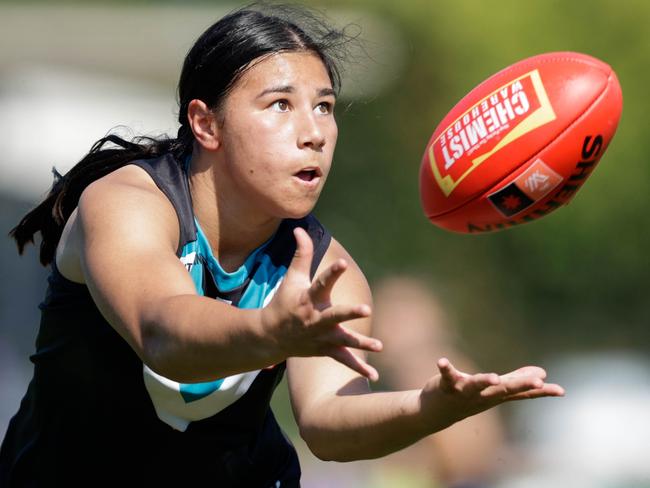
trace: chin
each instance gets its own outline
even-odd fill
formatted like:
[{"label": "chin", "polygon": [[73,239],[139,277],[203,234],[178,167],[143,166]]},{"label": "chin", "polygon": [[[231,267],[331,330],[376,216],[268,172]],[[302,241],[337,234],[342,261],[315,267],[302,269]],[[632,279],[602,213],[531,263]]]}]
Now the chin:
[{"label": "chin", "polygon": [[277,216],[284,219],[300,219],[305,217],[311,213],[315,206],[316,201],[310,201],[304,202],[294,202],[290,204],[285,204],[280,206],[276,215]]},{"label": "chin", "polygon": [[282,218],[291,219],[300,219],[305,217],[310,214],[313,209],[314,206],[311,206],[310,208],[306,210],[302,209],[291,209],[284,212],[284,214]]},{"label": "chin", "polygon": [[256,205],[259,210],[274,218],[283,219],[298,219],[303,218],[312,212],[318,201],[321,192],[321,188],[315,188],[311,191],[307,192],[304,191],[296,192],[294,187],[278,187],[273,191],[261,196],[263,197],[256,200]]}]

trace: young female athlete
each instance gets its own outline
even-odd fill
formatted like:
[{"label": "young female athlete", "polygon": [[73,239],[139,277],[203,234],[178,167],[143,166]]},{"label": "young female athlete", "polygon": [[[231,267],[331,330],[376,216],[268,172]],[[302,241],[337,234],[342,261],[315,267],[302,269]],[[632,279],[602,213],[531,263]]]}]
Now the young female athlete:
[{"label": "young female athlete", "polygon": [[111,135],[99,141],[85,158],[56,182],[47,198],[11,231],[21,250],[40,231],[42,263],[53,266],[36,346],[34,375],[16,416],[12,419],[0,453],[0,486],[95,486],[130,481],[139,486],[195,485],[258,487],[299,486],[300,471],[296,453],[279,428],[268,406],[273,391],[286,367],[292,404],[300,431],[312,451],[322,459],[344,461],[383,456],[462,419],[506,401],[564,394],[560,386],[546,383],[543,369],[527,366],[506,375],[460,373],[445,358],[438,361],[439,370],[419,390],[371,393],[367,382],[378,374],[364,359],[364,351],[381,351],[381,343],[370,336],[371,297],[367,281],[352,259],[311,214],[328,175],[338,134],[333,112],[340,78],[328,48],[343,42],[334,30],[316,29],[312,36],[285,17],[248,8],[232,13],[207,29],[187,55],[179,82],[180,126],[177,139],[127,141]]}]

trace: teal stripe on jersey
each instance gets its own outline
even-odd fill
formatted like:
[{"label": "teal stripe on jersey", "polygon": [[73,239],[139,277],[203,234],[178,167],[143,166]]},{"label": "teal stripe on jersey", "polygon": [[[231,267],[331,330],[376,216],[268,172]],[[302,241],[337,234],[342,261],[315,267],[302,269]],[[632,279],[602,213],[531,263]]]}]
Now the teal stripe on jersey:
[{"label": "teal stripe on jersey", "polygon": [[187,404],[197,400],[201,399],[219,389],[224,380],[220,379],[215,381],[209,382],[189,384],[179,384],[180,388],[180,393]]},{"label": "teal stripe on jersey", "polygon": [[[204,296],[203,281],[204,267],[200,265],[199,255],[206,264],[218,288],[223,292],[228,292],[244,284],[250,273],[255,267],[259,263],[256,271],[242,295],[237,306],[245,309],[261,308],[265,305],[265,301],[274,291],[288,269],[284,266],[275,267],[268,255],[262,252],[272,238],[253,251],[240,268],[231,273],[225,272],[213,254],[210,246],[196,218],[197,241],[187,243],[183,248],[181,254],[181,261],[185,263],[192,278],[198,294]],[[179,383],[179,391],[185,402],[190,403],[201,399],[220,389],[224,379],[209,382],[188,384]]]},{"label": "teal stripe on jersey", "polygon": [[250,274],[258,256],[270,241],[270,239],[252,252],[246,259],[242,266],[238,269],[232,272],[226,272],[221,266],[218,261],[214,256],[210,245],[196,218],[195,221],[198,235],[197,239],[200,256],[204,257],[210,271],[213,276],[218,287],[223,292],[228,292],[242,285]]},{"label": "teal stripe on jersey", "polygon": [[240,308],[250,309],[263,307],[266,299],[271,293],[273,293],[279,282],[286,274],[287,268],[283,266],[278,267],[274,266],[268,255],[264,254],[260,260],[261,262],[259,267],[239,301],[238,306]]}]

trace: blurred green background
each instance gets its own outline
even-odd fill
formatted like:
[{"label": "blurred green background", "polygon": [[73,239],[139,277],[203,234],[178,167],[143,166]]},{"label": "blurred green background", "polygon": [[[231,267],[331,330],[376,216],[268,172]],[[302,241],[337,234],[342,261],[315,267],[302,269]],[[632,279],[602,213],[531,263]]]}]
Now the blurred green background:
[{"label": "blurred green background", "polygon": [[[638,348],[647,353],[650,333],[649,267],[650,227],[646,211],[650,203],[650,147],[647,92],[650,87],[650,3],[641,1],[545,2],[412,1],[404,2],[369,1],[336,3],[347,6],[353,4],[379,13],[397,27],[404,39],[404,72],[385,92],[367,103],[355,103],[347,114],[339,114],[340,137],[334,174],[318,209],[320,217],[350,250],[372,281],[390,273],[408,271],[428,278],[444,297],[463,331],[466,344],[480,363],[504,368],[551,353],[614,347]],[[435,228],[423,218],[418,199],[417,172],[424,147],[438,121],[470,89],[496,71],[520,59],[543,52],[564,50],[580,51],[607,61],[617,73],[624,93],[624,108],[617,134],[592,177],[569,206],[540,221],[503,232],[478,236],[455,235]]]},{"label": "blurred green background", "polygon": [[[646,209],[650,208],[650,126],[648,122],[650,77],[650,2],[639,0],[550,1],[513,1],[351,0],[303,3],[325,11],[340,25],[356,23],[372,57],[356,61],[337,111],[340,138],[330,179],[316,210],[317,216],[358,262],[372,284],[395,273],[419,275],[441,297],[461,333],[463,349],[484,368],[501,371],[554,356],[621,349],[647,356],[650,348],[649,258],[650,230]],[[498,70],[532,54],[563,50],[579,51],[602,59],[615,69],[623,89],[624,109],[616,136],[588,182],[568,206],[539,221],[502,232],[483,235],[457,235],[435,228],[424,216],[419,204],[417,176],[422,153],[434,128],[451,107],[474,86]],[[150,131],[174,130],[173,95],[182,57],[200,31],[237,4],[214,2],[30,2],[0,2],[0,75],[6,78],[14,68],[46,59],[60,69],[72,68],[138,81],[169,100],[170,125],[146,128]],[[1,338],[10,345],[17,334],[35,334],[34,316],[19,320],[8,289],[3,288]],[[9,181],[2,186],[2,232],[7,232],[21,212],[38,199],[30,194],[13,192]],[[130,46],[149,36],[166,41],[144,55],[133,56]],[[32,267],[33,254],[17,264],[7,241],[2,252],[10,262],[2,272]],[[129,22],[113,24],[121,34],[98,41],[94,37],[110,31],[110,21],[132,18]],[[79,38],[67,41],[71,15],[78,19]],[[34,293],[29,305],[38,303],[44,284],[31,284]],[[54,164],[65,169],[75,161],[44,161],[42,172]],[[12,160],[0,161],[0,179],[4,179]],[[87,43],[101,45],[105,51],[87,53]],[[161,29],[161,17],[166,11],[172,19]],[[86,147],[111,127],[106,127],[87,141]],[[5,119],[5,131],[17,121]],[[28,123],[38,130],[38,116]],[[75,41],[80,53],[68,52]],[[34,34],[34,25],[47,26]],[[29,143],[39,145],[38,136]]]}]

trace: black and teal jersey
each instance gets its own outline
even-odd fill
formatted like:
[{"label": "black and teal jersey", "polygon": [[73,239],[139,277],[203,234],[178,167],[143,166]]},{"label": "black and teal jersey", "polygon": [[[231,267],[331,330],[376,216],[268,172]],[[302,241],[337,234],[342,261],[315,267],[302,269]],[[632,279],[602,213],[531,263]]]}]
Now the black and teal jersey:
[{"label": "black and teal jersey", "polygon": [[[0,486],[110,485],[119,482],[141,483],[145,486],[190,486],[196,482],[204,486],[278,487],[299,486],[300,470],[295,450],[279,427],[268,405],[285,369],[285,363],[202,383],[182,384],[164,377],[149,369],[99,312],[86,286],[69,281],[59,273],[54,262],[46,296],[41,306],[42,315],[35,353],[31,357],[35,372],[18,412],[11,421],[0,451]],[[269,302],[282,281],[296,248],[292,230],[298,225],[306,229],[314,243],[313,275],[329,245],[331,237],[312,215],[300,220],[284,220],[271,238],[248,256],[242,267],[230,273],[222,270],[193,214],[187,176],[180,163],[169,155],[160,158],[133,162],[147,171],[175,208],[180,224],[180,241],[177,254],[194,281],[197,293],[243,308],[261,308]]]}]

